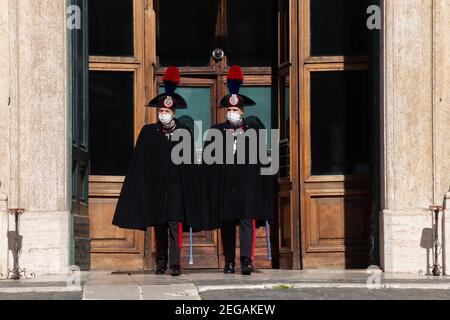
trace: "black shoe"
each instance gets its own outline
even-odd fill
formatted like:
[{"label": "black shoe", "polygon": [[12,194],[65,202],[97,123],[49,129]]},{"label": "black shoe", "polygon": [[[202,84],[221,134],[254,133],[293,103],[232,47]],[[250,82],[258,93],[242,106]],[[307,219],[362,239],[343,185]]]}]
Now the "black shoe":
[{"label": "black shoe", "polygon": [[171,268],[172,272],[171,275],[174,276],[179,276],[181,273],[180,266],[172,266]]},{"label": "black shoe", "polygon": [[246,258],[241,258],[241,274],[244,275],[250,275],[254,270],[253,266],[250,259]]},{"label": "black shoe", "polygon": [[157,267],[157,268],[155,272],[156,275],[161,275],[165,273],[166,269],[161,267]]},{"label": "black shoe", "polygon": [[234,274],[235,272],[235,263],[233,262],[227,262],[225,263],[224,272],[226,274]]}]

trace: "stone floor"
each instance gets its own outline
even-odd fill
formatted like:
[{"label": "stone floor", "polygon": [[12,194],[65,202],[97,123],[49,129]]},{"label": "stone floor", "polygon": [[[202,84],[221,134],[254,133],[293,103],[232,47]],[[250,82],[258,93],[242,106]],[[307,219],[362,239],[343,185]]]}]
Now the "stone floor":
[{"label": "stone floor", "polygon": [[434,277],[415,274],[390,274],[377,271],[369,273],[365,270],[357,271],[309,270],[305,271],[291,270],[258,270],[250,276],[244,276],[237,273],[233,275],[225,275],[219,270],[186,270],[180,277],[173,277],[169,274],[158,276],[150,272],[113,273],[109,272],[82,272],[78,280],[64,275],[54,275],[38,276],[34,279],[26,280],[0,280],[0,299],[41,299],[130,300],[208,300],[212,299],[269,300],[286,299],[290,300],[331,299],[357,299],[361,300],[374,299],[450,299],[450,277]]},{"label": "stone floor", "polygon": [[233,290],[213,290],[201,293],[202,300],[450,300],[450,290],[439,290],[431,289],[427,290],[419,289],[382,289],[378,290],[374,289],[344,288],[305,288],[301,289],[269,289],[255,290],[251,289]]}]

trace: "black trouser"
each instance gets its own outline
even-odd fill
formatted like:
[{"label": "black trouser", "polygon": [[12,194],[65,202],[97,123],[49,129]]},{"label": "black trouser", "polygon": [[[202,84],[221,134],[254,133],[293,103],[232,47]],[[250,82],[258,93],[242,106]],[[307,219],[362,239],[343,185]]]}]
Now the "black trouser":
[{"label": "black trouser", "polygon": [[[156,263],[158,268],[167,269],[167,263],[169,260],[169,266],[180,266],[180,259],[181,243],[182,231],[180,227],[181,224],[179,222],[171,221],[166,224],[155,226],[156,246]],[[168,241],[168,229],[169,231],[170,241]],[[170,247],[169,250],[169,256],[168,253],[168,242]]]},{"label": "black trouser", "polygon": [[[239,226],[240,248],[240,258],[252,259],[254,244],[254,236],[253,219],[249,219],[239,219]],[[223,221],[221,229],[221,235],[225,257],[225,262],[235,262],[236,232],[236,221]]]}]

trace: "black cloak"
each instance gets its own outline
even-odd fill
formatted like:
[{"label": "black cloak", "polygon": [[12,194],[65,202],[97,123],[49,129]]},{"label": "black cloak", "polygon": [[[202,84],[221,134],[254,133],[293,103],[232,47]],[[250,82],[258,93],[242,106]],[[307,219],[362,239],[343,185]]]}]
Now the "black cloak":
[{"label": "black cloak", "polygon": [[[246,164],[225,164],[226,148],[224,143],[224,164],[203,164],[203,189],[202,206],[204,219],[209,219],[209,225],[220,226],[222,221],[237,221],[241,218],[255,218],[257,226],[265,226],[266,221],[273,222],[273,209],[274,175],[261,175],[260,170],[263,166],[260,161],[259,156],[257,164],[249,164],[248,160],[249,146],[247,140],[245,152],[247,161]],[[223,141],[225,141],[225,130],[234,127],[228,122],[217,124],[212,127],[221,131],[223,136]],[[251,123],[244,120],[242,130],[257,130],[260,128],[255,124]],[[211,141],[206,141],[205,147],[211,143]],[[235,163],[237,158],[235,153]]]},{"label": "black cloak", "polygon": [[116,208],[112,224],[122,228],[144,230],[148,227],[166,223],[170,221],[177,221],[183,223],[184,227],[190,226],[194,227],[203,225],[199,209],[197,197],[194,193],[195,187],[195,180],[198,169],[193,161],[194,155],[194,147],[192,133],[187,127],[176,120],[175,130],[184,129],[189,132],[191,140],[191,163],[175,165],[171,159],[171,151],[177,142],[169,141],[163,131],[163,126],[159,123],[145,125],[142,129],[137,140]]}]

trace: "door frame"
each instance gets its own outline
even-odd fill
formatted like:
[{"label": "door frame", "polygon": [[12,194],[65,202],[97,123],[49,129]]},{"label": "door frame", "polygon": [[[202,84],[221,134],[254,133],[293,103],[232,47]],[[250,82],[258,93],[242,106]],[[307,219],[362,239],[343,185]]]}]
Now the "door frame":
[{"label": "door frame", "polygon": [[[301,242],[301,221],[299,212],[301,211],[301,185],[302,173],[300,169],[303,164],[300,157],[301,146],[300,133],[300,113],[301,96],[299,90],[302,80],[299,65],[301,59],[299,46],[302,35],[299,25],[299,0],[286,0],[286,2],[278,1],[278,38],[277,42],[278,52],[277,66],[273,74],[274,82],[274,90],[277,94],[276,100],[278,123],[278,128],[282,127],[280,121],[280,109],[284,107],[284,101],[281,97],[282,86],[279,80],[289,74],[289,120],[289,178],[283,179],[277,179],[278,183],[277,198],[275,209],[276,224],[273,237],[277,247],[275,254],[278,258],[278,268],[289,269],[302,269]],[[285,205],[288,205],[289,218],[287,227],[283,211]],[[289,234],[289,244],[283,244],[284,234]],[[289,41],[288,52],[284,54],[284,41]],[[288,29],[284,30],[285,21]],[[285,56],[287,61],[281,60]],[[283,30],[287,33],[283,35]]]},{"label": "door frame", "polygon": [[89,140],[88,115],[89,111],[88,94],[88,60],[87,43],[88,31],[87,27],[88,23],[88,9],[87,0],[69,0],[67,5],[75,5],[80,7],[82,12],[81,21],[82,28],[78,30],[76,29],[68,32],[68,43],[69,75],[68,84],[70,92],[69,106],[70,106],[71,137],[69,146],[71,171],[70,197],[71,225],[70,264],[76,265],[82,270],[89,270],[91,263],[90,248],[89,209],[88,205],[89,201],[88,188],[89,160]]}]

